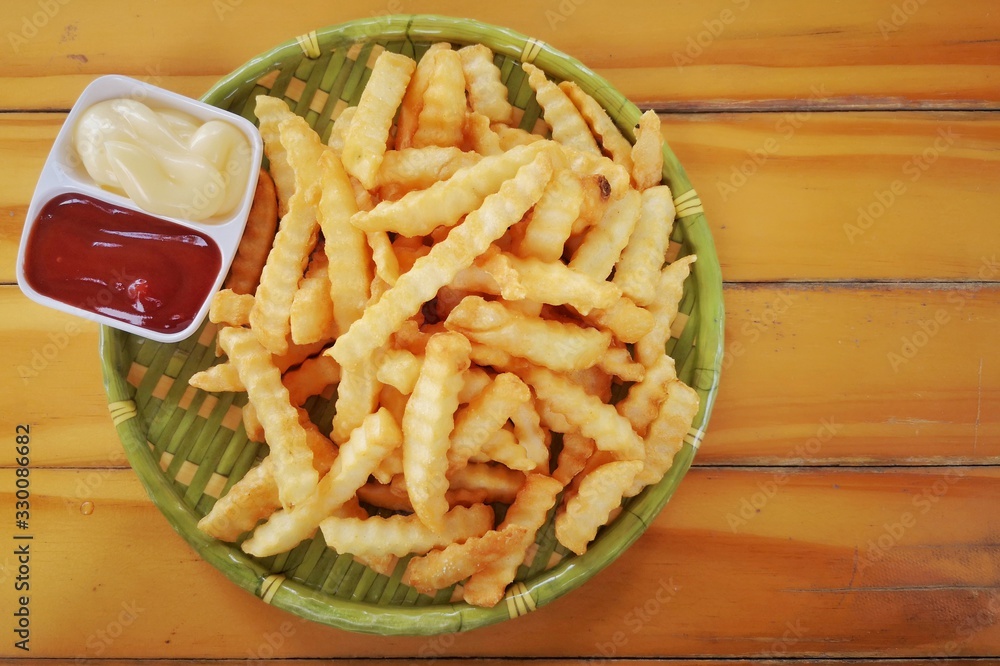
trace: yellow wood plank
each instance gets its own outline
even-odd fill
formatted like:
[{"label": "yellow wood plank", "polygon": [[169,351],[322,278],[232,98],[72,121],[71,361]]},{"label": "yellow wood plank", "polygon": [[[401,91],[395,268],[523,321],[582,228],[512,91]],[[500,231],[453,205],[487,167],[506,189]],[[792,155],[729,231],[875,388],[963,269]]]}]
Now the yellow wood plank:
[{"label": "yellow wood plank", "polygon": [[745,285],[726,289],[726,351],[716,409],[697,459],[699,464],[743,462],[790,464],[956,461],[996,462],[1000,453],[1000,357],[994,333],[1000,321],[1000,288],[979,286],[919,287],[910,286],[826,287],[751,287]]},{"label": "yellow wood plank", "polygon": [[[0,394],[0,421],[13,437],[15,426],[21,424],[29,426],[32,435],[46,445],[33,448],[32,463],[36,465],[125,466],[127,462],[109,414],[103,388],[96,325],[36,304],[28,300],[16,287],[0,286],[0,347],[4,350],[2,390]],[[15,457],[13,446],[0,449],[0,464],[10,465]]]},{"label": "yellow wood plank", "polygon": [[[1000,580],[995,558],[996,524],[989,517],[1000,498],[997,469],[957,468],[792,471],[724,469],[691,471],[666,509],[634,547],[584,587],[518,620],[465,634],[424,638],[384,638],[343,632],[297,619],[246,594],[201,560],[160,517],[131,471],[105,471],[90,496],[91,512],[85,515],[72,491],[85,471],[36,470],[31,474],[32,508],[30,553],[31,656],[64,658],[185,658],[408,657],[616,658],[682,656],[764,658],[826,655],[895,657],[997,655],[1000,642]],[[10,625],[17,602],[12,589],[17,563],[11,553],[0,557],[9,593],[0,596],[0,615]],[[11,470],[0,471],[0,498],[11,507],[15,476]],[[10,545],[13,525],[0,522],[0,536]],[[0,644],[1,655],[18,657],[10,640]]]},{"label": "yellow wood plank", "polygon": [[[220,77],[259,53],[309,30],[351,19],[415,11],[473,18],[506,26],[553,44],[603,74],[629,97],[640,103],[695,108],[817,99],[840,105],[871,104],[973,106],[996,107],[1000,93],[991,82],[997,75],[997,18],[987,2],[935,4],[856,0],[805,6],[791,0],[757,3],[746,0],[717,0],[665,4],[656,0],[613,4],[570,0],[541,4],[525,1],[475,4],[450,0],[425,1],[417,7],[404,0],[361,0],[351,4],[301,3],[292,11],[274,11],[273,5],[226,0],[133,5],[120,0],[85,4],[18,0],[6,7],[5,47],[13,54],[0,63],[0,109],[66,108],[82,85],[78,81],[46,91],[27,81],[33,77],[88,77],[108,73],[166,77]],[[813,90],[822,84],[826,92],[818,96]]]},{"label": "yellow wood plank", "polygon": [[[28,78],[14,76],[10,77],[0,77],[0,87],[11,87],[17,90],[17,99],[30,100],[30,104],[20,106],[11,99],[9,108],[48,111],[57,111],[68,110],[87,86],[100,75],[61,74],[63,75],[41,75]],[[154,69],[147,73],[137,72],[129,75],[158,86],[196,99],[206,92],[220,77],[215,75],[191,76],[174,75],[168,76],[157,74]]]},{"label": "yellow wood plank", "polygon": [[1000,122],[990,115],[973,113],[822,113],[805,111],[768,114],[664,115],[663,133],[699,192],[715,239],[725,280],[845,279],[928,279],[997,280],[1000,273],[983,274],[983,262],[996,252],[995,212],[1000,203]]},{"label": "yellow wood plank", "polygon": [[15,278],[15,266],[18,247],[28,207],[44,163],[65,116],[61,114],[18,114],[14,117],[0,119],[0,162],[2,166],[0,182],[0,229],[0,282],[12,283]]},{"label": "yellow wood plank", "polygon": [[[1000,287],[830,287],[733,285],[726,289],[726,343],[721,386],[709,430],[696,460],[697,464],[906,464],[936,462],[996,463],[1000,454],[1000,354],[992,335],[1000,322]],[[0,338],[6,351],[9,390],[0,399],[0,413],[7,423],[29,423],[45,436],[57,437],[62,444],[36,450],[36,465],[122,466],[125,462],[106,407],[100,372],[96,326],[30,303],[15,287],[1,287],[0,317],[6,324]],[[11,464],[14,453],[0,449],[0,464]]]},{"label": "yellow wood plank", "polygon": [[[1000,121],[985,113],[797,113],[663,115],[663,134],[681,160],[703,201],[727,281],[830,279],[925,279],[998,280],[1000,274],[983,275],[982,265],[997,249],[984,241],[994,236],[994,213],[1000,201],[995,183],[1000,181]],[[7,176],[0,180],[0,218],[11,221],[0,229],[0,281],[12,282],[17,245],[30,197],[45,158],[65,116],[61,114],[5,114],[0,117],[0,154]]]}]

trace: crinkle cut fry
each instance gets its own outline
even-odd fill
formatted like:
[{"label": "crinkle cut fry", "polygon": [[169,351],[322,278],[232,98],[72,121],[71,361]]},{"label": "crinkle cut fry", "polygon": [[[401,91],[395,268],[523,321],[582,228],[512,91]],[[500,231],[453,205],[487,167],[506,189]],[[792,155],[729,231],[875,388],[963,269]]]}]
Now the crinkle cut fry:
[{"label": "crinkle cut fry", "polygon": [[521,525],[511,525],[502,530],[492,530],[480,537],[471,537],[460,543],[453,543],[440,550],[434,550],[425,555],[411,559],[404,573],[402,582],[428,595],[457,583],[495,562],[520,541],[524,539],[527,530]]},{"label": "crinkle cut fry", "polygon": [[540,474],[530,474],[514,502],[509,508],[499,529],[503,530],[511,525],[518,525],[525,529],[525,533],[501,558],[472,575],[463,587],[463,597],[466,602],[478,606],[493,607],[502,598],[508,584],[512,582],[528,548],[534,540],[537,532],[545,522],[548,513],[555,504],[557,496],[562,489],[562,484],[550,477]]},{"label": "crinkle cut fry", "polygon": [[258,557],[264,557],[289,550],[314,533],[321,520],[355,496],[357,491],[382,460],[401,444],[402,434],[390,413],[383,408],[367,417],[362,425],[355,429],[350,438],[341,448],[329,471],[320,481],[314,492],[293,508],[276,511],[266,522],[257,527],[252,536],[241,545],[243,551]]},{"label": "crinkle cut fry", "polygon": [[295,175],[296,189],[288,205],[288,211],[282,220],[261,275],[250,316],[251,327],[262,345],[274,354],[284,354],[287,350],[290,331],[290,311],[295,292],[308,262],[309,256],[317,241],[319,229],[316,218],[316,207],[319,196],[318,180],[320,155],[326,150],[316,134],[302,117],[294,116],[279,123],[280,140],[287,150],[287,159]]},{"label": "crinkle cut fry", "polygon": [[423,523],[435,531],[443,530],[444,515],[448,510],[446,495],[447,488],[448,452],[451,443],[449,437],[455,425],[454,417],[458,404],[458,395],[463,383],[463,373],[469,366],[470,342],[458,333],[441,333],[431,336],[421,369],[403,416],[402,426],[404,434],[403,453],[403,469],[407,484],[407,491],[416,514]]},{"label": "crinkle cut fry", "polygon": [[318,482],[318,475],[313,466],[313,455],[307,444],[305,430],[300,423],[297,409],[292,405],[278,369],[273,363],[271,355],[257,341],[252,331],[238,328],[224,328],[219,333],[220,344],[235,366],[268,436],[282,506],[289,507],[303,500],[313,492]]},{"label": "crinkle cut fry", "polygon": [[477,504],[470,507],[457,506],[449,510],[444,518],[444,526],[441,532],[435,532],[422,523],[416,515],[396,515],[385,518],[375,516],[364,520],[328,518],[319,524],[328,546],[341,553],[350,553],[356,556],[368,556],[388,553],[401,558],[410,553],[422,554],[455,541],[461,541],[473,536],[480,536],[492,528],[494,517],[492,509],[482,504]]},{"label": "crinkle cut fry", "polygon": [[588,394],[584,389],[563,376],[542,367],[525,364],[513,370],[532,387],[538,399],[555,411],[563,415],[575,429],[585,436],[594,439],[599,449],[619,454],[625,459],[643,459],[644,447],[641,439],[633,430],[628,420],[618,414],[613,406],[602,401],[599,397]]},{"label": "crinkle cut fry", "polygon": [[480,208],[468,215],[463,223],[452,229],[447,238],[433,246],[429,254],[418,259],[410,270],[400,276],[395,285],[383,294],[379,301],[367,308],[363,316],[344,334],[339,337],[329,352],[343,366],[358,363],[374,350],[384,344],[403,322],[418,312],[423,304],[432,299],[440,288],[449,284],[460,270],[468,266],[528,210],[538,199],[552,174],[552,165],[544,152],[519,170],[516,176],[502,185],[497,193],[486,198]]},{"label": "crinkle cut fry", "polygon": [[376,186],[378,172],[386,149],[386,141],[389,135],[393,118],[401,102],[416,65],[413,60],[405,56],[384,50],[378,57],[373,68],[345,137],[342,158],[345,170],[370,191]]}]

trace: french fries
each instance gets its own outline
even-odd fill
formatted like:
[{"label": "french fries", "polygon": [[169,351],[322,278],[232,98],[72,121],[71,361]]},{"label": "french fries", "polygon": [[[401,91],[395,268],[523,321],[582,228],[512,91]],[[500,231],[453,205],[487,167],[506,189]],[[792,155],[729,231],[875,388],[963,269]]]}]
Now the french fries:
[{"label": "french fries", "polygon": [[660,122],[654,110],[648,110],[641,116],[636,132],[636,142],[632,148],[631,155],[633,164],[632,171],[632,179],[637,189],[641,191],[658,184],[662,177],[663,160],[660,131]]},{"label": "french fries", "polygon": [[[191,377],[191,385],[203,390],[248,392],[243,415],[248,437],[267,441],[270,453],[218,500],[198,526],[216,539],[242,542],[243,551],[260,558],[285,552],[321,531],[328,546],[429,596],[456,584],[465,603],[492,607],[503,598],[541,531],[581,555],[625,499],[658,481],[669,469],[699,409],[698,394],[677,378],[673,359],[664,354],[694,255],[663,267],[674,211],[672,192],[661,183],[659,120],[645,114],[632,147],[596,101],[572,81],[555,85],[537,66],[523,65],[553,139],[512,127],[517,116],[489,49],[476,45],[455,50],[444,42],[428,49],[419,64],[400,54],[381,52],[358,105],[340,113],[325,146],[306,122],[278,100],[260,96],[256,106],[277,194],[264,175],[252,215],[264,220],[246,239],[245,260],[213,302],[212,319],[223,326],[218,339],[229,359]],[[305,409],[314,395],[337,402],[329,432],[313,423]],[[490,504],[508,505],[499,525]],[[278,218],[282,220],[276,236],[265,224]],[[395,564],[412,554],[403,572]]]},{"label": "french fries", "polygon": [[548,79],[541,69],[525,62],[521,67],[528,75],[529,84],[535,92],[538,103],[542,107],[545,120],[551,127],[553,139],[557,142],[584,152],[600,154],[597,143],[575,105],[557,85]]},{"label": "french fries", "polygon": [[429,146],[452,147],[458,146],[462,141],[466,107],[465,88],[466,83],[461,58],[456,52],[450,49],[441,49],[436,55],[435,67],[423,96],[423,105],[418,116],[416,129],[413,136],[412,145],[418,148]]},{"label": "french fries", "polygon": [[280,374],[266,350],[259,344],[250,330],[230,327],[220,330],[219,341],[223,349],[231,358],[268,437],[275,463],[274,473],[282,506],[289,507],[307,498],[317,486],[318,476],[312,465],[312,453],[307,444],[305,430],[299,421],[296,409],[290,403],[287,390],[281,381]]},{"label": "french fries", "polygon": [[531,162],[520,168],[514,178],[503,183],[495,194],[486,197],[481,207],[470,213],[462,224],[452,230],[445,240],[433,246],[429,254],[418,259],[407,273],[401,275],[394,286],[386,292],[378,302],[367,308],[362,318],[335,342],[329,353],[343,366],[356,364],[375,348],[385,343],[388,338],[404,321],[418,312],[424,303],[432,299],[440,288],[446,286],[462,268],[467,267],[528,210],[538,199],[552,173],[551,161],[542,152]]},{"label": "french fries", "polygon": [[384,155],[393,117],[403,97],[408,83],[415,68],[415,63],[410,58],[389,52],[384,52],[377,60],[344,139],[342,158],[346,172],[353,176],[367,189],[373,189],[376,185],[378,172]]},{"label": "french fries", "polygon": [[403,471],[408,481],[408,493],[416,514],[425,525],[438,532],[444,528],[444,516],[449,508],[445,495],[448,485],[446,477],[448,466],[449,435],[454,427],[454,415],[458,405],[458,394],[462,385],[462,374],[469,366],[470,342],[462,336],[452,333],[434,334],[427,344],[426,355],[412,393],[407,403],[402,422],[404,435],[403,458]]},{"label": "french fries", "polygon": [[261,168],[257,183],[251,209],[243,235],[228,275],[223,287],[239,294],[253,294],[259,283],[261,272],[273,242],[277,230],[278,216],[278,205],[275,184],[269,173]]},{"label": "french fries", "polygon": [[467,296],[453,309],[445,321],[445,326],[451,330],[460,332],[474,342],[488,345],[554,370],[566,372],[588,368],[596,364],[611,343],[611,334],[591,328],[585,328],[573,324],[527,316],[507,308],[497,301],[489,302],[477,296]]},{"label": "french fries", "polygon": [[483,115],[492,123],[501,123],[510,124],[513,119],[513,108],[507,100],[507,89],[501,81],[501,73],[493,62],[493,55],[490,49],[480,44],[463,47],[458,52],[465,77],[465,82],[472,111]]},{"label": "french fries", "polygon": [[318,239],[318,226],[316,220],[316,206],[319,200],[319,158],[324,149],[318,137],[303,119],[295,115],[278,123],[279,139],[286,152],[286,160],[294,175],[295,190],[288,203],[288,211],[282,218],[281,223],[262,273],[250,314],[250,323],[260,343],[273,354],[281,354],[287,351],[290,332],[290,312],[296,287],[308,262],[308,258]]},{"label": "french fries", "polygon": [[663,265],[672,225],[663,220],[672,220],[675,213],[672,194],[666,184],[648,188],[642,192],[638,218],[629,243],[624,249],[615,270],[614,283],[639,306],[647,306],[655,299],[660,271]]}]

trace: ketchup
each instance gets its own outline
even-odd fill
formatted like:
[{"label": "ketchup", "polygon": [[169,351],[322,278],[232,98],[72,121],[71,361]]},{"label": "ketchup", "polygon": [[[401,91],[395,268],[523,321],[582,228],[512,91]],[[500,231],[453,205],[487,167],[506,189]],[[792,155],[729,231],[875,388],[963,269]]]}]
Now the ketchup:
[{"label": "ketchup", "polygon": [[47,202],[40,211],[27,242],[24,268],[26,280],[37,292],[64,303],[156,332],[171,333],[182,330],[192,322],[213,288],[221,267],[221,254],[215,242],[204,234],[175,223],[130,210],[77,193],[65,193]]}]

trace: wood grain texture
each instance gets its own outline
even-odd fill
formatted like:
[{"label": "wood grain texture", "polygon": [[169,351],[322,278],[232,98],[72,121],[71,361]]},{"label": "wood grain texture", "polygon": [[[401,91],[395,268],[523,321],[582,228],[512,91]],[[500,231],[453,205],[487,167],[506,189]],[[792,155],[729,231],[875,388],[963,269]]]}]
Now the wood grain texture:
[{"label": "wood grain texture", "polygon": [[[694,470],[651,528],[626,554],[585,586],[521,619],[464,634],[427,638],[387,638],[353,634],[305,622],[265,604],[232,585],[188,548],[151,505],[132,471],[107,469],[87,483],[82,470],[37,470],[32,474],[31,569],[32,657],[115,658],[385,657],[641,658],[675,654],[762,659],[795,656],[891,657],[989,654],[1000,639],[1000,575],[993,563],[1000,522],[992,508],[1000,498],[997,470],[959,467],[910,470],[780,470],[746,469]],[[0,497],[7,506],[12,501],[13,471],[0,471]],[[14,594],[0,595],[0,617],[11,618]],[[12,556],[0,556],[6,581],[13,579]],[[3,521],[0,536],[10,543],[10,522]],[[89,516],[79,510],[84,500],[93,503]],[[14,648],[4,641],[0,654],[11,656]],[[35,437],[35,447],[48,446],[48,439]]]},{"label": "wood grain texture", "polygon": [[825,113],[807,111],[765,114],[664,115],[662,132],[690,176],[701,197],[719,253],[725,281],[763,280],[898,279],[999,280],[1000,268],[993,270],[1000,242],[995,226],[1000,163],[1000,121],[985,113]]},{"label": "wood grain texture", "polygon": [[[955,113],[888,114],[803,112],[774,114],[708,114],[663,116],[663,134],[681,161],[702,198],[727,281],[946,279],[1000,281],[1000,267],[993,271],[1000,244],[995,228],[996,183],[1000,181],[1000,121],[981,114]],[[0,219],[11,221],[0,228],[0,282],[13,282],[17,245],[33,189],[64,114],[15,114],[0,115],[0,159],[11,166],[10,177],[0,181]]]},{"label": "wood grain texture", "polygon": [[1000,291],[994,286],[970,285],[889,285],[753,287],[733,285],[726,290],[726,351],[716,409],[696,464],[902,464],[957,461],[996,464],[1000,451],[1000,359],[994,336],[1000,314]]},{"label": "wood grain texture", "polygon": [[[436,0],[415,5],[411,0],[362,0],[350,4],[307,3],[290,12],[275,12],[272,5],[228,0],[136,5],[120,0],[91,3],[55,3],[47,15],[35,0],[18,0],[5,6],[4,47],[9,54],[0,64],[0,109],[66,109],[89,79],[107,72],[154,78],[172,88],[184,88],[202,76],[206,82],[223,75],[259,53],[306,31],[352,19],[395,13],[431,13],[466,17],[506,26],[545,41],[585,62],[637,103],[677,109],[820,105],[843,107],[912,106],[954,108],[996,108],[1000,93],[992,82],[1000,72],[996,34],[998,19],[989,2],[936,3],[855,0],[804,6],[791,0],[726,0],[662,2],[655,0],[615,4],[561,0],[472,4],[455,0]],[[58,77],[58,85],[42,90],[36,77]],[[176,85],[167,79],[183,77]]]},{"label": "wood grain texture", "polygon": [[[0,364],[3,390],[0,394],[0,422],[13,433],[15,424],[24,424],[44,436],[49,445],[34,449],[32,463],[36,466],[83,466],[90,467],[125,466],[127,462],[107,409],[107,401],[103,388],[96,325],[36,304],[25,297],[15,286],[0,287],[0,346],[4,351]],[[0,465],[12,465],[16,454],[12,447],[3,447],[0,451]]]}]

